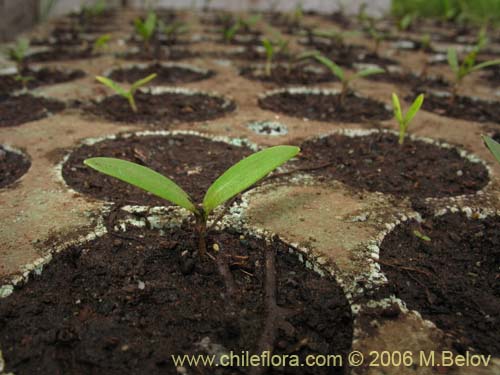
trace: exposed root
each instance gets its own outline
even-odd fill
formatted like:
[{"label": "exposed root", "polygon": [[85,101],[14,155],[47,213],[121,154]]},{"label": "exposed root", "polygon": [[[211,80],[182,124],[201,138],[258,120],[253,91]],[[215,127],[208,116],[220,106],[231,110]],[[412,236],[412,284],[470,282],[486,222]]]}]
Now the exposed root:
[{"label": "exposed root", "polygon": [[236,294],[236,287],[233,276],[230,269],[226,256],[222,254],[218,254],[216,257],[216,261],[218,270],[224,281],[226,289],[229,299],[235,298]]},{"label": "exposed root", "polygon": [[[272,353],[277,335],[278,329],[281,329],[291,336],[295,332],[295,328],[285,319],[295,313],[292,311],[278,306],[276,299],[277,291],[276,268],[275,264],[276,252],[274,248],[267,248],[265,256],[265,296],[266,318],[263,330],[257,346],[257,355],[267,351]],[[252,367],[249,373],[251,375],[258,375],[262,374],[266,371],[266,367]]]}]

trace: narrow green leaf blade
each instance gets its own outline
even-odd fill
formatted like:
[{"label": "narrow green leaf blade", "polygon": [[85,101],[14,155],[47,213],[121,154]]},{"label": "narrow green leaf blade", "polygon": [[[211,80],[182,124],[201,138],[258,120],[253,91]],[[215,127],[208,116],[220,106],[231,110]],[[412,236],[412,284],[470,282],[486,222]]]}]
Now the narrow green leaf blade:
[{"label": "narrow green leaf blade", "polygon": [[459,67],[457,53],[455,49],[453,48],[448,48],[447,55],[448,62],[452,70],[456,75],[459,70]]},{"label": "narrow green leaf blade", "polygon": [[404,121],[407,124],[409,124],[421,107],[423,103],[424,99],[424,94],[420,94],[415,100],[410,107],[405,116]]},{"label": "narrow green leaf blade", "polygon": [[104,157],[97,157],[84,160],[84,164],[100,172],[140,188],[156,196],[171,202],[184,208],[194,213],[197,211],[188,194],[174,182],[168,178],[148,168],[141,165],[124,160]]},{"label": "narrow green leaf blade", "polygon": [[471,71],[477,71],[485,68],[490,66],[499,65],[500,63],[500,59],[495,59],[497,60],[492,60],[488,61],[478,64],[473,67],[472,67]]},{"label": "narrow green leaf blade", "polygon": [[124,89],[115,82],[109,78],[100,76],[95,76],[96,80],[108,87],[114,91],[118,94],[126,98],[129,96],[129,92]]},{"label": "narrow green leaf blade", "polygon": [[372,75],[386,73],[386,72],[384,69],[380,68],[367,68],[369,69],[365,69],[356,73],[355,76],[360,78],[365,77]]},{"label": "narrow green leaf blade", "polygon": [[268,57],[272,55],[273,53],[273,46],[270,40],[266,38],[265,37],[262,41],[263,46],[266,52],[266,54]]},{"label": "narrow green leaf blade", "polygon": [[131,91],[134,92],[140,87],[141,87],[145,85],[158,76],[156,75],[158,74],[154,73],[150,75],[133,83],[131,87]]},{"label": "narrow green leaf blade", "polygon": [[344,81],[345,75],[343,69],[341,68],[331,60],[328,58],[324,56],[320,55],[314,55],[314,58],[327,67],[331,70],[334,75],[338,77],[341,81]]},{"label": "narrow green leaf blade", "polygon": [[401,124],[403,123],[403,117],[399,99],[397,95],[398,94],[392,93],[392,99],[394,116],[395,116],[397,121]]},{"label": "narrow green leaf blade", "polygon": [[483,136],[483,138],[487,146],[493,155],[500,164],[500,144],[491,138],[487,136]]},{"label": "narrow green leaf blade", "polygon": [[203,203],[206,216],[215,208],[238,194],[254,184],[263,178],[272,171],[299,153],[300,149],[294,146],[274,146],[253,154],[242,160],[231,167],[218,178],[210,187],[205,195]]}]

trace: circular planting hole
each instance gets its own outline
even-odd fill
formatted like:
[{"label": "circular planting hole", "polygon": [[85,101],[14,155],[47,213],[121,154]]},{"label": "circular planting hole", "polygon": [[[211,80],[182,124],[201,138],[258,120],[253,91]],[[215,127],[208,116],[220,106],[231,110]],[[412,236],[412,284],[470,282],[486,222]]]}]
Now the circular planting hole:
[{"label": "circular planting hole", "polygon": [[27,122],[34,121],[44,118],[54,113],[62,111],[65,107],[65,104],[54,99],[50,99],[29,94],[23,94],[19,95],[0,95],[0,111],[1,115],[0,120],[0,127],[8,127],[20,125]]},{"label": "circular planting hole", "polygon": [[209,78],[215,75],[213,71],[197,68],[193,66],[178,64],[157,63],[155,64],[140,64],[114,69],[106,75],[113,80],[121,82],[133,83],[149,75],[156,73],[157,75],[153,82],[159,85],[194,82]]},{"label": "circular planting hole", "polygon": [[432,197],[440,198],[475,193],[487,185],[489,181],[489,173],[484,164],[454,148],[443,146],[426,141],[407,137],[403,145],[398,145],[398,137],[391,132],[366,132],[338,133],[306,141],[300,146],[302,151],[294,165],[322,178],[339,180],[352,187],[418,199]]},{"label": "circular planting hole", "polygon": [[[500,355],[500,323],[500,297],[498,279],[500,259],[500,220],[498,215],[481,219],[469,219],[464,213],[447,213],[419,223],[413,220],[399,225],[385,237],[380,247],[380,265],[397,297],[403,300],[409,308],[420,312],[424,318],[431,320],[441,329],[452,335],[454,339],[454,348],[461,354],[470,349],[485,354]],[[428,236],[427,240],[422,239],[418,234]]]},{"label": "circular planting hole", "polygon": [[387,120],[392,117],[392,113],[383,103],[351,93],[346,96],[343,104],[340,105],[340,95],[337,91],[301,88],[293,88],[291,89],[282,89],[270,92],[259,98],[259,105],[261,108],[288,115],[295,117],[304,118],[311,120],[326,121],[361,122],[367,122],[377,120]]},{"label": "circular planting hole", "polygon": [[73,70],[54,68],[48,68],[45,67],[41,68],[28,68],[23,70],[19,76],[16,69],[5,74],[0,73],[0,93],[8,93],[19,90],[24,88],[23,84],[18,77],[21,76],[28,79],[25,84],[26,88],[32,89],[40,86],[51,85],[72,81],[84,77],[85,73],[81,70]]},{"label": "circular planting hole", "polygon": [[192,122],[213,120],[233,111],[236,107],[233,101],[214,94],[178,88],[157,87],[138,90],[134,96],[138,110],[137,112],[133,112],[126,99],[118,95],[109,96],[97,102],[89,108],[90,112],[96,115],[116,122],[135,123],[143,123],[155,125],[182,122]]},{"label": "circular planting hole", "polygon": [[288,134],[288,127],[280,122],[272,121],[253,121],[255,122],[250,122],[247,126],[249,129],[260,135],[269,136],[280,136]]},{"label": "circular planting hole", "polygon": [[[453,102],[452,97],[448,92],[436,92],[427,94],[422,107],[423,109],[439,115],[477,122],[487,122],[500,123],[500,107],[498,102],[494,101],[484,100],[477,98],[462,96],[457,96]],[[410,96],[406,99],[410,100]]]},{"label": "circular planting hole", "polygon": [[31,166],[31,162],[27,156],[23,154],[19,151],[6,146],[0,145],[0,188],[3,188],[11,184],[17,180],[27,172]]},{"label": "circular planting hole", "polygon": [[336,80],[334,75],[326,70],[309,65],[290,66],[282,65],[273,65],[271,70],[270,75],[266,74],[264,65],[255,65],[257,66],[244,67],[240,72],[241,75],[246,78],[266,82],[270,82],[282,85],[293,84],[312,84]]},{"label": "circular planting hole", "polygon": [[69,48],[55,47],[53,48],[47,48],[40,51],[29,54],[26,58],[25,62],[48,62],[61,61],[74,60],[94,58],[99,56],[98,54],[94,54],[91,48]]},{"label": "circular planting hole", "polygon": [[[130,228],[126,231],[127,241],[111,233],[81,245],[74,245],[54,256],[41,275],[33,275],[28,283],[0,301],[0,342],[7,372],[22,374],[39,373],[178,374],[171,355],[219,355],[239,354],[245,351],[261,354],[260,339],[268,332],[275,338],[271,347],[275,355],[292,355],[304,364],[307,355],[326,355],[334,353],[345,358],[351,347],[353,332],[353,320],[348,302],[341,288],[331,275],[322,276],[303,265],[303,256],[292,252],[286,244],[278,240],[268,241],[229,229],[222,232],[214,232],[206,239],[210,249],[217,245],[218,252],[210,250],[210,256],[200,257],[192,245],[196,242],[190,227],[163,229],[163,231]],[[269,367],[265,374],[345,374],[347,369],[340,367],[299,367]],[[216,374],[247,374],[250,367],[219,367]],[[279,310],[270,316],[265,295],[273,289]],[[268,273],[276,276],[276,284],[265,280]],[[225,275],[220,271],[219,264],[229,272]],[[233,283],[233,293],[229,292],[230,279]],[[274,259],[274,267],[269,265],[268,259]]]},{"label": "circular planting hole", "polygon": [[166,134],[136,135],[135,134],[121,135],[111,139],[107,139],[88,145],[83,145],[75,150],[64,163],[62,169],[62,175],[67,184],[77,191],[101,199],[126,204],[163,206],[168,205],[166,201],[148,194],[137,188],[113,178],[101,174],[83,165],[83,161],[88,158],[103,156],[123,159],[144,165],[172,179],[190,194],[195,201],[201,201],[205,192],[218,176],[234,164],[253,152],[249,147],[235,145],[220,141],[215,141],[202,136],[178,133]]}]

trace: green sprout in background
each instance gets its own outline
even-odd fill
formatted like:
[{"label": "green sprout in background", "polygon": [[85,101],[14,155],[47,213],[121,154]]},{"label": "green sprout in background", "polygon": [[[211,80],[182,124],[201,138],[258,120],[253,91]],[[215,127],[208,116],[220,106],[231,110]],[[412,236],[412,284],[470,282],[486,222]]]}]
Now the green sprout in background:
[{"label": "green sprout in background", "polygon": [[136,113],[138,111],[134,97],[135,92],[141,87],[147,84],[155,78],[156,78],[157,74],[155,73],[137,81],[130,86],[129,91],[123,88],[115,82],[107,77],[97,76],[96,80],[115,91],[115,93],[121,96],[127,100],[133,112]]},{"label": "green sprout in background", "polygon": [[97,38],[93,44],[92,49],[92,54],[96,54],[107,49],[109,47],[109,43],[111,39],[111,35],[109,34],[104,34]]},{"label": "green sprout in background", "polygon": [[414,236],[418,238],[423,241],[427,242],[431,242],[431,238],[417,230],[414,230],[413,232]]},{"label": "green sprout in background", "polygon": [[239,31],[241,26],[240,22],[237,22],[233,24],[222,29],[223,39],[226,43],[229,43],[233,41],[236,36],[237,32]]},{"label": "green sprout in background", "polygon": [[414,101],[411,105],[407,112],[403,117],[403,115],[399,99],[397,94],[393,93],[392,96],[393,107],[394,115],[399,125],[399,144],[402,145],[404,141],[407,130],[410,123],[420,109],[423,103],[424,99],[424,94],[420,94]]},{"label": "green sprout in background", "polygon": [[103,0],[99,0],[94,3],[95,4],[90,5],[86,5],[82,6],[81,11],[82,16],[87,20],[98,17],[102,15],[106,9],[106,2]]},{"label": "green sprout in background", "polygon": [[483,136],[483,139],[486,145],[490,151],[497,161],[498,162],[500,163],[500,144],[488,136]]},{"label": "green sprout in background", "polygon": [[142,19],[138,18],[134,21],[134,26],[136,32],[142,40],[147,51],[149,51],[150,47],[150,43],[154,35],[157,25],[157,18],[156,13],[152,12],[148,13],[147,19],[143,21]]},{"label": "green sprout in background", "polygon": [[282,53],[282,54],[286,53],[288,49],[289,41],[284,39],[271,40],[267,38],[263,38],[262,43],[266,54],[266,58],[265,71],[266,76],[271,76],[272,66],[273,60],[276,55]]},{"label": "green sprout in background", "polygon": [[6,53],[10,60],[14,61],[17,65],[18,73],[20,73],[27,66],[25,61],[30,45],[29,39],[24,38],[19,38],[16,42],[16,44],[6,49]]},{"label": "green sprout in background", "polygon": [[86,165],[100,172],[113,177],[140,188],[154,195],[186,209],[194,215],[196,224],[195,229],[198,236],[198,251],[200,256],[204,256],[206,252],[207,221],[210,214],[219,206],[225,203],[250,187],[281,165],[299,153],[300,149],[294,146],[275,146],[255,153],[242,160],[228,169],[210,186],[205,195],[202,203],[196,204],[187,193],[172,180],[144,166],[120,159],[100,157],[88,159],[84,161]]},{"label": "green sprout in background", "polygon": [[340,80],[342,85],[341,92],[339,98],[339,105],[341,108],[344,104],[346,96],[350,92],[351,82],[357,79],[369,76],[371,75],[385,73],[385,70],[377,67],[364,69],[359,71],[352,75],[348,76],[342,68],[328,58],[320,54],[315,54],[314,58],[324,65]]},{"label": "green sprout in background", "polygon": [[476,64],[476,59],[479,48],[474,48],[471,52],[467,54],[463,61],[459,63],[456,50],[455,48],[449,48],[448,50],[447,57],[450,68],[454,74],[454,82],[452,90],[452,95],[451,99],[450,104],[453,105],[455,101],[458,94],[458,90],[464,78],[470,74],[479,70],[492,66],[500,64],[500,59],[492,60]]},{"label": "green sprout in background", "polygon": [[163,21],[158,21],[158,28],[165,36],[168,41],[172,43],[175,42],[178,36],[189,32],[189,28],[188,25],[181,21],[176,21],[166,25]]}]

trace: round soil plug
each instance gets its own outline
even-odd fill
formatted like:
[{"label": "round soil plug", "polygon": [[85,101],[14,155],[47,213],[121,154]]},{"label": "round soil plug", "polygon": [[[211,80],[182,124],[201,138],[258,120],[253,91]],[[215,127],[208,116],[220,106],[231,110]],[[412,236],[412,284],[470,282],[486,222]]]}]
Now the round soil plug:
[{"label": "round soil plug", "polygon": [[500,220],[498,215],[481,219],[469,219],[464,213],[447,213],[419,223],[413,220],[399,225],[385,237],[380,247],[380,265],[397,297],[404,301],[410,309],[418,311],[425,318],[435,323],[439,328],[452,335],[454,348],[460,353],[470,350],[483,354],[500,355],[500,297],[498,280],[500,260]]},{"label": "round soil plug", "polygon": [[408,138],[403,145],[398,145],[398,136],[387,132],[371,132],[371,134],[351,137],[347,134],[337,133],[328,136],[307,141],[300,146],[302,151],[296,165],[323,179],[334,179],[356,188],[413,198],[448,197],[476,193],[489,183],[489,172],[482,162],[474,162],[461,155],[457,149],[444,147],[424,141]]}]

